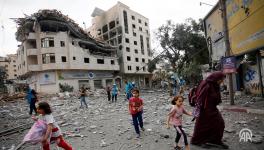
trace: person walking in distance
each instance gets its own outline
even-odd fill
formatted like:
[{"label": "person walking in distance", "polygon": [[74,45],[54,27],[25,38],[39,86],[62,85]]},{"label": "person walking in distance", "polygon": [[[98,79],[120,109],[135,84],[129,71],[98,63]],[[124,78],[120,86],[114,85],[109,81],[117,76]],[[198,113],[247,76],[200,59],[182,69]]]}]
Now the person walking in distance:
[{"label": "person walking in distance", "polygon": [[118,88],[116,84],[113,84],[112,91],[112,103],[115,102],[117,102]]},{"label": "person walking in distance", "polygon": [[129,100],[132,96],[131,89],[132,91],[132,84],[126,80],[125,81],[125,85],[126,83],[125,88],[126,99]]},{"label": "person walking in distance", "polygon": [[87,105],[85,97],[86,97],[86,91],[84,87],[81,87],[80,92],[80,101],[81,105],[80,108],[84,107],[83,106],[83,102],[86,107],[87,109],[88,107],[88,105]]},{"label": "person walking in distance", "polygon": [[106,89],[107,94],[108,98],[109,103],[111,99],[111,87],[108,85],[106,88]]},{"label": "person walking in distance", "polygon": [[30,106],[30,110],[29,113],[31,116],[34,109],[35,114],[37,114],[37,110],[35,105],[37,101],[37,94],[35,90],[30,88],[28,85],[27,89],[27,93],[26,98]]}]

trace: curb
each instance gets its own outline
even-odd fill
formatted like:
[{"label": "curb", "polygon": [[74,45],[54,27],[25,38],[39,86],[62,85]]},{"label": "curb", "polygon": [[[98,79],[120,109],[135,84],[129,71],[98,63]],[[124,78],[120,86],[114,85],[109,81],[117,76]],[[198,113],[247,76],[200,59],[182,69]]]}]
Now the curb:
[{"label": "curb", "polygon": [[221,110],[227,111],[238,112],[248,113],[255,114],[264,115],[264,110],[260,109],[245,108],[244,107],[232,106],[219,106],[217,107]]}]

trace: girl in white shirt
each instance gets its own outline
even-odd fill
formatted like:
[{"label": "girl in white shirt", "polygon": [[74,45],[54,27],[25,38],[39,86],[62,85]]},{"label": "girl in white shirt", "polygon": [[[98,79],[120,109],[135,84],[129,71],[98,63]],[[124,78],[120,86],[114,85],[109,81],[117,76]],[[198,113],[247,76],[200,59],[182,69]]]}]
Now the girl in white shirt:
[{"label": "girl in white shirt", "polygon": [[55,121],[54,116],[53,118],[52,112],[50,106],[47,102],[40,102],[39,104],[38,102],[37,110],[38,114],[41,114],[43,121],[45,121],[47,124],[47,129],[46,133],[43,138],[42,140],[43,150],[50,150],[50,143],[51,141],[55,141],[58,146],[66,150],[72,150],[72,147],[66,142],[65,141],[62,136],[61,130],[58,125]]}]

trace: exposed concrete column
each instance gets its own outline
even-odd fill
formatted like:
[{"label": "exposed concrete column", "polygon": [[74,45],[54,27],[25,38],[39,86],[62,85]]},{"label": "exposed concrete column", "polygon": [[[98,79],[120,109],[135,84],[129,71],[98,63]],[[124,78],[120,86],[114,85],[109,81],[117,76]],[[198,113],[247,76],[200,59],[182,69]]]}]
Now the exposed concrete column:
[{"label": "exposed concrete column", "polygon": [[102,79],[102,87],[104,87],[105,89],[106,85],[106,79]]},{"label": "exposed concrete column", "polygon": [[94,80],[89,80],[90,89],[93,90],[95,89],[94,84]]}]

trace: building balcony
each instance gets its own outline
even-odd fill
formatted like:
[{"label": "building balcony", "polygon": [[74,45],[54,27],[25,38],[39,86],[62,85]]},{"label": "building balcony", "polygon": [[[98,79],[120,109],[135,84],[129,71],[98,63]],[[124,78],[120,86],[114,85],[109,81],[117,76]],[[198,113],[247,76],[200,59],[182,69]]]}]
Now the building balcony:
[{"label": "building balcony", "polygon": [[31,49],[27,49],[27,56],[38,55],[38,49],[34,48],[29,48]]},{"label": "building balcony", "polygon": [[27,38],[28,39],[36,39],[36,34],[32,32],[30,32]]},{"label": "building balcony", "polygon": [[41,71],[41,65],[28,65],[28,70],[31,71]]}]

